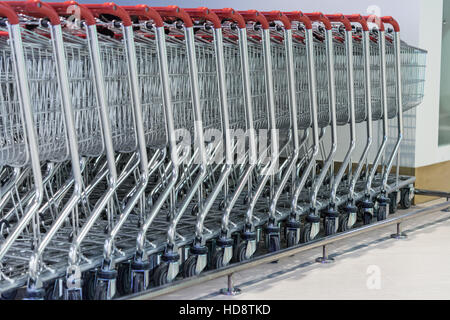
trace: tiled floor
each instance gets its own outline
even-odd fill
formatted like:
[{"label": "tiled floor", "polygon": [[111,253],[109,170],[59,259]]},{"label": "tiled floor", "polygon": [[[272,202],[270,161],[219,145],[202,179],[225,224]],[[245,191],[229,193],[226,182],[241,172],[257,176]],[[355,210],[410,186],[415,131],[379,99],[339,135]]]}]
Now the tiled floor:
[{"label": "tiled floor", "polygon": [[242,289],[242,294],[236,297],[228,297],[217,294],[219,289],[226,286],[226,278],[222,278],[160,297],[159,299],[240,299],[274,300],[279,299],[366,299],[370,300],[385,299],[450,299],[450,213],[438,212],[406,222],[403,228],[408,235],[407,240],[394,240],[389,237],[396,227],[391,226],[351,238],[329,246],[329,252],[336,261],[330,265],[319,265],[313,261],[322,253],[317,249],[300,254],[293,257],[280,260],[278,264],[267,264],[235,274],[233,278],[236,286]]}]

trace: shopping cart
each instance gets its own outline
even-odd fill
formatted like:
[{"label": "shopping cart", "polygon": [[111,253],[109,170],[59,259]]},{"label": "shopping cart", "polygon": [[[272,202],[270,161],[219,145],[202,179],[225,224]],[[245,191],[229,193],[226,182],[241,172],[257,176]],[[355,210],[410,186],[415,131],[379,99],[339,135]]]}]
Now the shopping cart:
[{"label": "shopping cart", "polygon": [[[0,86],[0,210],[0,290],[3,298],[14,298],[18,288],[24,287],[26,299],[110,299],[199,274],[207,269],[218,269],[251,259],[254,255],[281,250],[283,239],[288,247],[355,227],[359,213],[364,224],[386,219],[400,201],[403,207],[410,207],[414,178],[399,175],[400,146],[403,139],[403,113],[419,105],[423,99],[426,52],[401,42],[398,23],[392,18],[362,17],[358,15],[325,15],[321,13],[237,11],[230,9],[184,9],[174,6],[151,8],[145,5],[119,7],[115,3],[81,5],[75,2],[49,3],[33,0],[0,3],[0,70],[3,80]],[[365,123],[367,134],[362,154],[355,153],[357,123]],[[388,155],[388,120],[398,118],[393,150]],[[381,145],[374,144],[373,125],[377,120],[383,129]],[[342,164],[335,166],[338,143],[348,147]],[[337,139],[337,126],[350,129],[350,140]],[[397,173],[391,173],[397,158]],[[359,159],[354,171],[353,158]],[[394,28],[385,32],[385,24]]]}]

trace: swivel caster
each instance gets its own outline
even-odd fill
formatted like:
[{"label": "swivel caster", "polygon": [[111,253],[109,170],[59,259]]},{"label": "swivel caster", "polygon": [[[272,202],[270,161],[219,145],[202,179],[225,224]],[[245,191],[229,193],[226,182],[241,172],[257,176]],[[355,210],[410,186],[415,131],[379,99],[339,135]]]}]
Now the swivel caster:
[{"label": "swivel caster", "polygon": [[269,244],[268,249],[269,247],[269,252],[272,253],[279,251],[280,251],[281,247],[280,240],[280,235],[278,234],[276,235],[269,235]]},{"label": "swivel caster", "polygon": [[15,300],[15,299],[17,295],[17,289],[13,289],[2,293],[1,295],[1,299],[0,300]]},{"label": "swivel caster", "polygon": [[412,205],[412,200],[414,196],[414,194],[411,190],[410,188],[406,189],[403,189],[401,192],[401,199],[400,203],[403,209],[410,209]]},{"label": "swivel caster", "polygon": [[117,272],[116,270],[98,270],[97,275],[94,297],[94,300],[110,300],[114,298],[116,294],[116,290]]},{"label": "swivel caster", "polygon": [[298,245],[299,239],[299,229],[295,230],[296,229],[289,229],[286,234],[286,244],[287,248],[290,248]]},{"label": "swivel caster", "polygon": [[398,208],[398,192],[394,192],[388,195],[390,200],[389,205],[389,214],[394,214],[397,212]]},{"label": "swivel caster", "polygon": [[324,224],[325,234],[326,237],[331,236],[337,233],[337,229],[339,225],[337,219],[337,218],[326,217],[324,220]]},{"label": "swivel caster", "polygon": [[188,278],[193,276],[196,275],[197,256],[195,255],[191,255],[184,263],[183,270],[183,274],[184,278]]},{"label": "swivel caster", "polygon": [[372,223],[373,217],[372,212],[367,209],[363,209],[362,213],[363,223],[365,225],[370,225]]},{"label": "swivel caster", "polygon": [[311,241],[311,234],[312,224],[310,223],[306,223],[304,226],[303,230],[301,232],[301,240],[300,238],[301,243],[307,243]]},{"label": "swivel caster", "polygon": [[383,205],[380,205],[377,214],[377,221],[383,221],[387,219],[387,206]]},{"label": "swivel caster", "polygon": [[168,276],[169,264],[164,262],[162,262],[155,270],[154,274],[154,278],[155,286],[162,286],[168,283]]},{"label": "swivel caster", "polygon": [[233,241],[232,239],[228,239],[225,237],[218,239],[217,243],[218,247],[212,258],[212,269],[220,269],[228,265],[233,257]]},{"label": "swivel caster", "polygon": [[339,225],[339,229],[341,232],[345,232],[351,229],[351,228],[348,227],[349,221],[349,213],[342,213],[341,216]]},{"label": "swivel caster", "polygon": [[123,263],[118,267],[117,276],[117,289],[118,293],[122,296],[128,295],[132,293],[131,271],[131,264],[129,263]]},{"label": "swivel caster", "polygon": [[[84,274],[83,279],[83,285],[82,289],[83,297],[86,300],[94,300],[95,296],[96,278],[96,271],[92,270],[94,271],[89,271]],[[69,293],[70,289],[67,293],[68,295]],[[81,291],[80,294],[81,296]]]}]

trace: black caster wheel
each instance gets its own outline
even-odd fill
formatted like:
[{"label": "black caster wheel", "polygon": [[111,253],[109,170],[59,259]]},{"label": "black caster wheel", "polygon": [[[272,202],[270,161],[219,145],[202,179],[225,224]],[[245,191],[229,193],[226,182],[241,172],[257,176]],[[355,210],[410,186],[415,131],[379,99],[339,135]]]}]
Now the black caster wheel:
[{"label": "black caster wheel", "polygon": [[372,218],[373,218],[371,213],[367,212],[363,212],[363,224],[366,225],[370,225],[372,222]]},{"label": "black caster wheel", "polygon": [[10,290],[1,294],[1,300],[15,300],[17,296],[17,289],[12,289],[14,290]]},{"label": "black caster wheel", "polygon": [[280,251],[281,247],[280,240],[280,236],[278,235],[271,235],[273,236],[269,236],[269,252],[272,253]]},{"label": "black caster wheel", "polygon": [[287,247],[290,248],[296,246],[298,244],[297,233],[297,232],[293,230],[289,230],[287,233],[286,237]]},{"label": "black caster wheel", "polygon": [[410,189],[403,189],[401,192],[401,204],[402,208],[406,210],[411,208],[412,204],[411,197],[411,193]]},{"label": "black caster wheel", "polygon": [[142,272],[133,272],[132,281],[132,286],[131,291],[134,293],[136,293],[144,291],[146,289],[145,280],[145,274]]},{"label": "black caster wheel", "polygon": [[95,299],[95,295],[96,277],[95,272],[90,271],[86,273],[83,280],[83,298],[86,300],[93,300]]},{"label": "black caster wheel", "polygon": [[386,220],[387,216],[387,207],[385,206],[380,206],[377,214],[377,219],[378,221],[382,221]]},{"label": "black caster wheel", "polygon": [[397,193],[395,192],[389,195],[390,202],[389,205],[389,213],[391,214],[395,214],[397,212],[398,208],[397,197]]},{"label": "black caster wheel", "polygon": [[44,299],[47,300],[57,300],[61,299],[57,296],[57,290],[58,280],[56,280],[49,283],[45,286],[45,295]]},{"label": "black caster wheel", "polygon": [[311,241],[311,234],[312,224],[310,223],[306,223],[302,231],[301,232],[301,243],[307,243]]},{"label": "black caster wheel", "polygon": [[235,258],[236,262],[243,262],[248,260],[246,256],[247,244],[247,242],[242,242],[238,247],[236,251],[236,254]]},{"label": "black caster wheel", "polygon": [[160,286],[164,285],[168,283],[167,278],[169,266],[167,263],[161,263],[155,270],[154,274],[154,278],[155,286]]},{"label": "black caster wheel", "polygon": [[212,261],[212,268],[218,270],[216,269],[220,269],[224,267],[223,263],[224,251],[222,250],[218,250],[214,253]]},{"label": "black caster wheel", "polygon": [[325,236],[327,237],[335,234],[336,232],[336,219],[325,218],[324,221]]},{"label": "black caster wheel", "polygon": [[132,293],[131,280],[131,267],[129,263],[123,263],[118,267],[117,284],[117,289],[118,293],[122,296],[131,294]]},{"label": "black caster wheel", "polygon": [[108,282],[106,281],[98,281],[95,287],[94,298],[94,300],[107,300],[108,284]]},{"label": "black caster wheel", "polygon": [[183,270],[183,274],[184,278],[188,278],[193,276],[196,275],[196,271],[197,257],[198,256],[192,255],[184,262]]},{"label": "black caster wheel", "polygon": [[343,232],[349,231],[350,228],[348,227],[349,215],[348,213],[343,213],[345,214],[341,214],[339,225],[339,229],[342,233]]},{"label": "black caster wheel", "polygon": [[69,290],[67,293],[67,300],[82,300],[82,294],[80,290]]}]

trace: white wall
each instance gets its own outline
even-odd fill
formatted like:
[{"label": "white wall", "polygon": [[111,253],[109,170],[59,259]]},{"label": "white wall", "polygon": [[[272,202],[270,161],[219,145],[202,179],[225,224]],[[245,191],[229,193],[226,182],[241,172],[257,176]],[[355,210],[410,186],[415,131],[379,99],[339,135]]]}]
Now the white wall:
[{"label": "white wall", "polygon": [[428,50],[426,79],[425,88],[425,96],[423,104],[417,109],[416,132],[416,153],[415,166],[420,167],[450,160],[450,147],[438,148],[439,118],[440,82],[441,58],[442,22],[443,0],[435,0],[431,1],[421,0],[420,5],[419,32],[419,47]]}]

